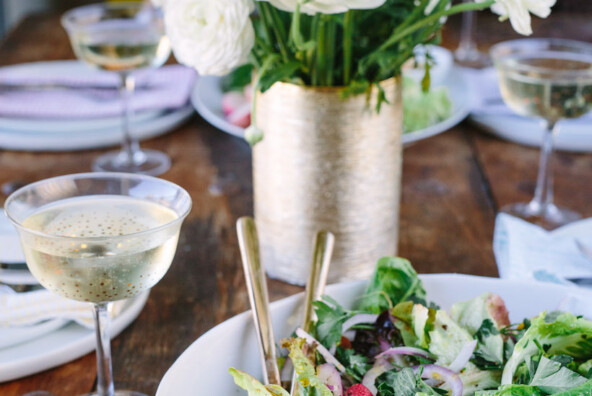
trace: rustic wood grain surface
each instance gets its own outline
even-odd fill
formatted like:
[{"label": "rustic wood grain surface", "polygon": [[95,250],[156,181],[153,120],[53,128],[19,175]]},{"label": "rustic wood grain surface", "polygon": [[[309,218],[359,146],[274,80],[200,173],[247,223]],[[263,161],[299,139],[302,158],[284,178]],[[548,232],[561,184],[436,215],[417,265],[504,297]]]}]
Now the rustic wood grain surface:
[{"label": "rustic wood grain surface", "polygon": [[[168,274],[152,291],[146,306],[136,321],[112,342],[116,388],[127,388],[153,394],[165,372],[175,360],[196,338],[215,325],[248,308],[234,225],[238,217],[252,214],[251,156],[249,147],[243,141],[220,132],[196,115],[188,123],[169,134],[143,143],[143,147],[164,150],[172,157],[173,167],[163,177],[186,188],[193,198],[193,209],[183,228],[176,257]],[[456,272],[490,276],[497,275],[491,244],[496,210],[504,204],[528,200],[532,196],[538,163],[538,150],[520,146],[493,138],[466,122],[448,132],[405,149],[400,241],[400,254],[410,259],[420,272]],[[8,35],[0,45],[0,66],[35,61],[74,58],[66,36],[60,26],[58,15],[41,15],[29,18]],[[88,171],[92,160],[103,151],[93,150],[71,153],[33,153],[0,151],[0,184],[14,179],[32,181],[58,175]],[[58,396],[70,396],[93,391],[96,379],[94,353],[43,373],[0,385],[0,396],[18,396],[40,389],[49,391]],[[592,216],[592,155],[561,153],[556,157],[556,201],[588,216]],[[590,14],[557,14],[548,20],[535,22],[536,35],[592,40]],[[477,39],[484,48],[494,42],[515,37],[508,25],[499,25],[493,17],[479,17]],[[270,281],[270,293],[274,301],[302,290],[278,281]],[[456,46],[458,18],[453,18],[444,31],[444,45],[451,48]],[[218,192],[210,187],[220,180],[227,187]]]}]

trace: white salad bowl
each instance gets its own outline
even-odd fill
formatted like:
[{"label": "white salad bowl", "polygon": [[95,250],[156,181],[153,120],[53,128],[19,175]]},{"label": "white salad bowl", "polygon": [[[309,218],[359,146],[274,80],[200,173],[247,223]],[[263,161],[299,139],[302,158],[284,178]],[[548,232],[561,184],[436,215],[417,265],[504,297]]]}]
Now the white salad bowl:
[{"label": "white salad bowl", "polygon": [[[246,393],[235,385],[228,371],[231,366],[247,372],[257,378],[262,377],[256,336],[250,310],[237,316],[215,327],[199,338],[182,354],[165,375],[157,391],[157,396],[233,395],[245,395]],[[550,311],[558,309],[571,312],[577,315],[592,317],[592,291],[584,289],[553,284],[528,282],[453,274],[420,275],[428,296],[428,301],[434,302],[444,309],[448,309],[456,302],[467,300],[487,292],[498,293],[505,301],[513,323],[519,322],[528,317],[533,317],[546,310]],[[294,331],[300,321],[300,310],[304,298],[302,293],[270,304],[276,339],[288,336]],[[347,308],[352,308],[365,290],[367,281],[331,285],[325,292]]]}]

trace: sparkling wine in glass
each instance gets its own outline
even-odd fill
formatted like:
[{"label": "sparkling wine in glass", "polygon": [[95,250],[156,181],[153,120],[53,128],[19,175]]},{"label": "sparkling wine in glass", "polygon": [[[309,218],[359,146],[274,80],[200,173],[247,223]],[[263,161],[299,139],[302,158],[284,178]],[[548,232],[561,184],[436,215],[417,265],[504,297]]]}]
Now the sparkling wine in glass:
[{"label": "sparkling wine in glass", "polygon": [[83,6],[69,11],[62,17],[62,23],[69,35],[73,49],[77,57],[87,64],[99,69],[118,73],[121,83],[123,143],[121,151],[106,154],[97,158],[93,165],[93,170],[138,173],[156,175],[164,173],[170,166],[170,159],[165,153],[152,150],[141,150],[138,141],[130,132],[130,120],[133,112],[130,104],[135,88],[134,71],[162,66],[170,56],[171,50],[169,39],[165,36],[161,11],[150,6],[149,2],[142,3],[134,2],[114,2]]},{"label": "sparkling wine in glass", "polygon": [[191,199],[186,191],[169,182],[142,174],[94,173],[62,176],[37,182],[17,190],[6,201],[5,208],[7,215],[17,227],[29,269],[39,282],[50,291],[69,299],[93,303],[97,339],[97,396],[141,396],[137,391],[114,391],[111,364],[108,306],[110,302],[132,297],[152,287],[164,276],[171,264],[175,253],[181,224],[191,208]]},{"label": "sparkling wine in glass", "polygon": [[493,47],[491,53],[498,71],[501,93],[505,102],[512,110],[521,115],[540,119],[547,126],[542,148],[539,174],[534,198],[531,202],[510,205],[501,209],[533,222],[540,223],[548,228],[554,228],[579,219],[580,215],[570,210],[557,207],[553,201],[553,177],[550,169],[553,150],[554,136],[558,131],[561,120],[577,118],[592,110],[592,45],[577,41],[557,39],[525,39],[500,43]]}]

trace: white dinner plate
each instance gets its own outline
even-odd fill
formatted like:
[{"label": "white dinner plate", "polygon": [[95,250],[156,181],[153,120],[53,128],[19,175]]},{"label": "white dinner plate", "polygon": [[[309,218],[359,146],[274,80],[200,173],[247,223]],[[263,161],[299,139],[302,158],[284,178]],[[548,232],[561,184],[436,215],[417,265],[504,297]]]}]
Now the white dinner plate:
[{"label": "white dinner plate", "polygon": [[[518,115],[504,104],[499,89],[496,71],[492,68],[470,72],[476,104],[472,110],[470,120],[488,132],[500,138],[521,144],[534,147],[540,147],[543,141],[544,129],[541,121],[536,119]],[[592,152],[592,115],[588,114],[578,119],[561,121],[558,132],[555,138],[555,148],[558,150],[578,152]]]},{"label": "white dinner plate", "polygon": [[[46,333],[33,340],[0,350],[0,382],[5,382],[40,372],[63,364],[78,358],[94,350],[96,343],[94,330],[85,328],[71,321],[70,323],[52,332]],[[139,295],[126,301],[126,305],[118,316],[113,319],[111,325],[111,338],[115,337],[133,321],[139,314],[144,306],[149,295],[149,290]],[[0,337],[3,337],[1,328]]]},{"label": "white dinner plate", "polygon": [[[424,129],[404,134],[402,140],[405,146],[444,132],[455,126],[466,118],[471,108],[471,90],[469,84],[460,68],[452,68],[447,75],[441,77],[442,82],[433,86],[447,86],[453,108],[450,117],[438,123]],[[238,137],[244,137],[244,129],[236,126],[228,122],[225,117],[221,106],[223,94],[221,77],[203,76],[198,79],[192,95],[192,102],[195,108],[204,119],[217,128],[225,132]]]},{"label": "white dinner plate", "polygon": [[[8,130],[0,128],[0,148],[12,150],[37,151],[71,151],[121,145],[122,137],[121,123],[111,127],[88,130],[82,130],[76,133],[71,131],[60,132]],[[164,112],[155,117],[132,123],[132,134],[140,140],[148,139],[172,131],[187,120],[194,113],[193,106],[189,105],[182,108]]]},{"label": "white dinner plate", "polygon": [[[157,391],[157,396],[194,396],[198,393],[202,395],[245,395],[244,391],[235,386],[228,370],[231,366],[246,371],[261,379],[261,370],[255,330],[250,312],[245,312],[217,326],[195,341],[177,360],[164,376]],[[592,313],[589,304],[592,295],[591,291],[552,284],[542,283],[529,283],[520,281],[452,274],[421,275],[430,301],[434,301],[444,309],[449,309],[453,303],[476,297],[487,291],[499,294],[505,301],[509,310],[511,321],[517,322],[526,317],[532,317],[543,311],[559,308],[588,316]],[[271,304],[271,314],[277,339],[290,335],[300,321],[300,311],[304,298],[302,293]],[[346,307],[352,307],[365,289],[366,281],[352,282],[328,286],[326,293]]]}]

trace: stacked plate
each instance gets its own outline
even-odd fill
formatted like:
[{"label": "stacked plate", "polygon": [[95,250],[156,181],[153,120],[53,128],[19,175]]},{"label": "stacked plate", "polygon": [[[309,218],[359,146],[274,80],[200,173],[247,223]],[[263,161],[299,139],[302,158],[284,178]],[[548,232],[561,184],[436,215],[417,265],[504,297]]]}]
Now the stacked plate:
[{"label": "stacked plate", "polygon": [[[5,149],[35,151],[58,151],[97,148],[120,144],[122,136],[122,121],[118,109],[117,77],[112,74],[94,70],[77,61],[55,61],[23,64],[0,68],[0,98],[4,94],[4,101],[0,99],[0,148]],[[155,75],[163,72],[180,78],[171,82],[171,86],[176,84],[178,97],[186,96],[185,101],[170,102],[170,95],[157,95],[168,101],[161,106],[153,101],[138,110],[132,120],[131,132],[141,140],[160,135],[172,130],[185,121],[193,112],[192,106],[188,103],[189,95],[195,77],[190,71],[170,70],[178,65],[151,72]],[[92,111],[85,115],[82,109],[96,102],[97,108],[105,108],[108,101],[112,103],[110,110],[93,115]],[[62,107],[47,100],[48,95],[55,95],[64,100],[64,95],[68,96]],[[153,89],[171,89],[165,81],[159,81],[160,86]],[[72,97],[79,95],[80,102],[71,107]],[[179,91],[185,84],[187,88],[187,94]],[[138,91],[148,88],[138,84]],[[14,107],[14,98],[20,103]],[[72,109],[72,118],[66,113]],[[166,80],[162,74],[159,80]],[[27,101],[28,96],[34,99]]]},{"label": "stacked plate", "polygon": [[[56,316],[30,325],[22,326],[14,326],[0,321],[0,383],[33,374],[66,363],[94,350],[96,341],[94,330],[82,326],[71,320]],[[0,207],[0,319],[6,321],[9,297],[17,296],[9,284],[18,289],[15,285],[38,285],[37,281],[26,268],[17,232]],[[146,302],[150,291],[146,292],[128,300],[117,302],[117,314],[113,317],[111,336],[115,336],[130,324],[138,316]],[[17,295],[26,299],[26,295]]]}]

